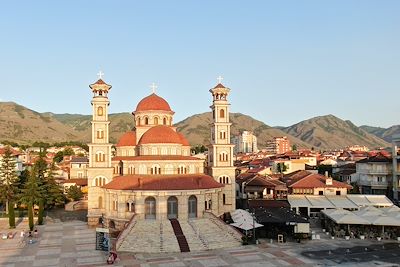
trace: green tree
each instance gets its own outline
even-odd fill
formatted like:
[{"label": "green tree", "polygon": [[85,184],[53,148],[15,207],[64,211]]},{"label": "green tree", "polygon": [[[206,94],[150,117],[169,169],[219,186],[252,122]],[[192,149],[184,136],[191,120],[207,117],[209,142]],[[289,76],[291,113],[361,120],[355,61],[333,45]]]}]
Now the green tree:
[{"label": "green tree", "polygon": [[30,230],[33,230],[33,210],[34,204],[38,203],[42,196],[43,191],[42,193],[40,186],[40,182],[38,177],[36,174],[35,168],[33,168],[30,172],[30,174],[27,182],[22,190],[20,201],[25,204],[27,205],[29,222],[29,226]]},{"label": "green tree", "polygon": [[39,157],[36,161],[33,169],[38,181],[39,193],[40,196],[37,198],[35,203],[38,204],[39,208],[38,219],[38,224],[42,225],[43,221],[43,217],[45,201],[44,198],[45,195],[48,196],[48,192],[46,190],[46,177],[47,169],[48,165],[45,159],[46,157],[46,149],[41,149],[40,154],[39,152]]},{"label": "green tree", "polygon": [[65,197],[63,192],[63,188],[57,183],[55,179],[55,175],[56,167],[54,162],[52,162],[49,168],[48,168],[46,176],[44,178],[43,189],[46,193],[45,206],[47,207],[51,207],[61,205],[65,203]]},{"label": "green tree", "polygon": [[75,185],[71,186],[67,189],[67,197],[75,201],[79,200],[83,197],[83,193],[79,187]]},{"label": "green tree", "polygon": [[[16,161],[13,155],[11,148],[6,145],[0,167],[0,196],[2,200],[6,202],[6,212],[9,216],[9,224],[11,228],[15,228],[14,203],[17,197],[18,191],[18,177],[16,171]],[[10,209],[13,212],[9,213]]]},{"label": "green tree", "polygon": [[298,145],[294,144],[292,146],[292,151],[297,151],[297,146]]},{"label": "green tree", "polygon": [[284,173],[287,169],[287,165],[286,165],[282,162],[278,163],[277,164],[277,172],[280,173]]}]

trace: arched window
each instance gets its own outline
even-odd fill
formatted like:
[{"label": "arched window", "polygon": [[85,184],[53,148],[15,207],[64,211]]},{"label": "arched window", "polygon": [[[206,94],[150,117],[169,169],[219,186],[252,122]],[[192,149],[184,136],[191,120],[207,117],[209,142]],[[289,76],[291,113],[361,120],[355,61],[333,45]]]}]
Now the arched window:
[{"label": "arched window", "polygon": [[158,154],[157,151],[157,147],[152,147],[151,150],[151,154],[153,155],[157,155]]},{"label": "arched window", "polygon": [[135,167],[132,165],[131,164],[128,168],[128,174],[135,174]]},{"label": "arched window", "polygon": [[230,184],[230,178],[228,176],[222,175],[224,176],[220,176],[219,179],[219,183],[224,184]]},{"label": "arched window", "polygon": [[165,116],[163,119],[163,125],[166,125],[167,123],[167,118]]},{"label": "arched window", "polygon": [[162,147],[161,150],[161,155],[167,155],[168,151],[166,147]]},{"label": "arched window", "polygon": [[132,200],[128,200],[126,204],[126,211],[129,212],[135,212],[135,202]]},{"label": "arched window", "polygon": [[188,198],[188,217],[191,218],[196,218],[197,216],[197,200],[196,196],[193,195]]},{"label": "arched window", "polygon": [[140,126],[141,124],[141,119],[139,116],[137,119],[137,126]]},{"label": "arched window", "polygon": [[224,109],[220,109],[220,118],[225,118],[225,110]]},{"label": "arched window", "polygon": [[113,209],[114,211],[118,211],[118,200],[114,199],[113,202]]},{"label": "arched window", "polygon": [[223,203],[225,206],[226,202],[226,194],[223,194]]},{"label": "arched window", "polygon": [[97,115],[99,116],[103,116],[104,114],[103,107],[98,107],[97,110]]},{"label": "arched window", "polygon": [[103,208],[103,200],[102,196],[99,196],[98,201],[98,208],[101,209]]},{"label": "arched window", "polygon": [[115,229],[115,223],[112,219],[109,223],[109,228]]},{"label": "arched window", "polygon": [[97,132],[97,139],[103,139],[104,137],[104,131],[102,129],[98,129]]},{"label": "arched window", "polygon": [[159,121],[158,117],[154,117],[154,125],[158,125]]},{"label": "arched window", "polygon": [[226,139],[226,132],[224,131],[220,131],[220,139]]},{"label": "arched window", "polygon": [[152,166],[151,169],[151,174],[161,174],[161,169],[159,165],[157,164],[156,164]]},{"label": "arched window", "polygon": [[174,196],[172,196],[168,198],[167,203],[167,218],[170,219],[177,219],[178,217],[178,199]]},{"label": "arched window", "polygon": [[144,124],[147,125],[149,124],[149,120],[148,117],[145,117],[144,120]]},{"label": "arched window", "polygon": [[104,162],[105,160],[105,153],[101,151],[98,151],[95,156],[96,162]]},{"label": "arched window", "polygon": [[145,200],[145,219],[156,219],[156,199],[153,197],[147,197]]},{"label": "arched window", "polygon": [[228,154],[225,152],[221,152],[219,155],[219,159],[221,162],[225,162],[228,161]]},{"label": "arched window", "polygon": [[180,165],[178,168],[178,174],[186,174],[187,172],[187,170],[185,166],[184,165]]},{"label": "arched window", "polygon": [[99,186],[99,187],[103,186],[107,183],[107,179],[104,177],[100,176],[98,177],[97,177],[93,180],[92,185],[93,186]]}]

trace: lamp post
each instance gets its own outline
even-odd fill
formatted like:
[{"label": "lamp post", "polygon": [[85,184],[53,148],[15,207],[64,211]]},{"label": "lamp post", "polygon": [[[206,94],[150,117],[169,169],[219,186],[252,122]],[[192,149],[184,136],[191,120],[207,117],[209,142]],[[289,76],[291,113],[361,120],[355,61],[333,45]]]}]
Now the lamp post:
[{"label": "lamp post", "polygon": [[255,245],[256,242],[256,238],[255,233],[256,235],[255,228],[255,208],[253,208],[252,219],[253,217],[253,241]]}]

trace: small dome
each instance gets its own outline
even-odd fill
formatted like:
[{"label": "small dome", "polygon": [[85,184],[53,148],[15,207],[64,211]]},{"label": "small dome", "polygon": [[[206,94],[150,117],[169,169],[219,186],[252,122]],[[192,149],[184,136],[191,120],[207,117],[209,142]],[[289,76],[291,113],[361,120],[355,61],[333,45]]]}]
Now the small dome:
[{"label": "small dome", "polygon": [[171,109],[167,101],[161,97],[160,97],[154,93],[142,99],[138,104],[136,108],[136,111],[143,111],[154,110],[171,111]]},{"label": "small dome", "polygon": [[150,129],[144,133],[139,142],[139,144],[165,143],[182,144],[184,145],[181,136],[175,131],[171,128],[167,126],[161,125],[150,128]]},{"label": "small dome", "polygon": [[127,132],[123,135],[122,136],[119,140],[119,141],[116,146],[118,147],[125,146],[136,146],[136,132],[134,131],[131,131]]}]

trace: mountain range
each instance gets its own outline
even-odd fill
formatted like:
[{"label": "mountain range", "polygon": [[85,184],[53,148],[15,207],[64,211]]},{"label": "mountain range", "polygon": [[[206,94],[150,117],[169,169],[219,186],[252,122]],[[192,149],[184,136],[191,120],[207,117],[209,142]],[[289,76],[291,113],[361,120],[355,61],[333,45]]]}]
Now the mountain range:
[{"label": "mountain range", "polygon": [[[400,125],[393,126],[387,129],[370,126],[364,126],[358,127],[350,121],[345,121],[332,115],[321,116],[305,120],[288,127],[272,127],[247,115],[239,113],[231,113],[230,118],[232,123],[231,134],[236,135],[245,130],[253,131],[258,139],[258,147],[263,148],[270,139],[277,136],[287,136],[292,144],[296,144],[297,147],[325,149],[334,149],[356,144],[363,145],[373,148],[390,146],[390,138],[393,133],[400,133]],[[27,144],[37,141],[41,141],[50,143],[68,141],[90,142],[91,132],[91,115],[69,114],[40,113],[12,102],[0,102],[0,141],[5,140]],[[210,135],[210,125],[212,121],[211,111],[191,116],[175,124],[177,130],[183,133],[191,145],[208,144]],[[116,143],[122,134],[134,127],[133,116],[129,113],[109,114],[110,122],[110,142]]]}]

